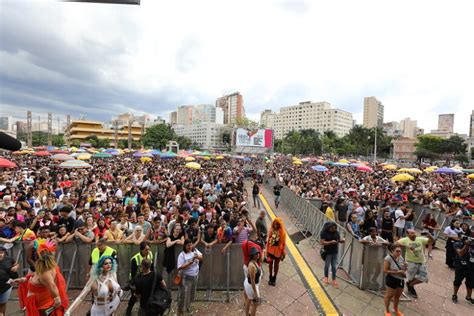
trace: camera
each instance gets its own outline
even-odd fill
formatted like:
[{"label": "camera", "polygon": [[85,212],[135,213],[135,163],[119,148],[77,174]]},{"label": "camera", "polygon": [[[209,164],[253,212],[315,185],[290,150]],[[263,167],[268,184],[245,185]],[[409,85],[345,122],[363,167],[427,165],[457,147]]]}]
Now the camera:
[{"label": "camera", "polygon": [[462,242],[466,242],[467,241],[469,245],[474,245],[474,238],[466,235],[461,235],[461,238]]}]

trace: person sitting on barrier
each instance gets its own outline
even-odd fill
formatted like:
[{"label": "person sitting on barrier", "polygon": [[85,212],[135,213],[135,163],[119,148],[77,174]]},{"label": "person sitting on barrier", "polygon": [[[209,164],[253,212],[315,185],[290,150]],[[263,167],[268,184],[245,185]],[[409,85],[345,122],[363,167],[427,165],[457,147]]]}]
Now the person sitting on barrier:
[{"label": "person sitting on barrier", "polygon": [[273,221],[271,225],[267,241],[266,246],[267,259],[269,260],[269,285],[275,286],[279,268],[280,261],[285,259],[286,254],[285,250],[286,244],[286,234],[283,222],[281,218],[277,217]]},{"label": "person sitting on barrier", "polygon": [[193,247],[193,243],[189,240],[185,240],[183,246],[183,250],[178,257],[177,267],[181,276],[181,283],[179,284],[178,303],[178,315],[182,315],[184,310],[189,313],[190,311],[190,305],[194,300],[197,284],[197,280],[199,272],[199,263],[203,258],[201,252]]},{"label": "person sitting on barrier", "polygon": [[92,291],[94,301],[90,313],[91,316],[111,316],[116,315],[116,311],[120,303],[120,296],[122,295],[122,291],[118,282],[116,274],[117,266],[117,260],[110,256],[103,256],[93,267],[90,278],[84,288],[65,313],[65,316],[70,316],[74,311],[83,301],[88,294]]},{"label": "person sitting on barrier", "polygon": [[408,271],[407,286],[409,294],[415,298],[419,298],[414,287],[418,284],[428,281],[428,275],[426,263],[426,259],[424,255],[425,246],[434,241],[433,237],[429,234],[424,235],[426,236],[417,237],[415,230],[407,230],[407,236],[396,241],[395,245],[405,247],[406,249],[406,261],[408,265]]},{"label": "person sitting on barrier", "polygon": [[89,260],[89,267],[88,271],[89,271],[86,275],[87,278],[89,278],[91,274],[91,270],[93,266],[94,266],[98,263],[101,258],[106,256],[111,257],[115,259],[117,258],[117,254],[116,250],[108,246],[107,247],[106,240],[104,239],[99,239],[99,240],[96,244],[96,248],[93,249]]},{"label": "person sitting on barrier", "polygon": [[390,243],[381,237],[379,235],[378,237],[378,232],[376,227],[371,227],[369,230],[369,235],[366,236],[360,240],[361,243],[371,245],[387,245]]},{"label": "person sitting on barrier", "polygon": [[134,289],[135,287],[134,280],[138,274],[142,272],[141,268],[141,264],[144,259],[150,260],[153,264],[153,253],[150,249],[150,243],[143,241],[145,242],[140,243],[140,251],[131,258],[130,263],[130,278],[129,285],[122,289],[131,291],[131,295],[126,311],[125,316],[131,316],[132,310],[137,300],[134,294]]},{"label": "person sitting on barrier", "polygon": [[[423,231],[425,231],[434,236],[436,231],[440,231],[440,228],[438,224],[434,218],[433,213],[427,213],[427,214],[423,220],[422,224],[423,226]],[[432,249],[436,247],[435,246],[436,240],[431,244],[428,244],[428,257],[429,259],[433,259],[432,253]]]},{"label": "person sitting on barrier", "polygon": [[263,270],[260,263],[261,257],[261,251],[256,247],[251,247],[249,253],[248,272],[249,273],[245,275],[244,282],[245,312],[245,315],[255,316],[257,307],[261,300],[260,292],[259,290],[260,282],[263,278]]},{"label": "person sitting on barrier", "polygon": [[[329,266],[331,266],[332,278],[332,285],[337,287],[338,285],[336,278],[337,268],[338,248],[338,244],[345,242],[344,238],[341,238],[339,233],[337,229],[337,224],[334,222],[327,222],[323,227],[320,234],[320,242],[324,249],[322,253],[325,262],[324,269],[324,275],[323,282],[325,285],[329,285]],[[357,216],[354,213],[353,216]]]},{"label": "person sitting on barrier", "polygon": [[392,245],[389,248],[389,254],[385,257],[383,266],[384,268],[386,291],[384,298],[385,310],[386,316],[391,316],[390,307],[390,301],[393,299],[394,310],[397,316],[404,316],[398,309],[399,300],[402,294],[404,289],[407,266],[404,259],[401,255],[401,247]]},{"label": "person sitting on barrier", "polygon": [[462,231],[459,220],[455,219],[452,219],[450,225],[445,228],[443,232],[447,237],[446,246],[445,260],[446,266],[447,264],[449,268],[454,269],[454,264],[453,266],[455,255],[456,257],[456,253],[453,247],[454,242],[459,240],[459,235]]},{"label": "person sitting on barrier", "polygon": [[20,284],[18,295],[20,299],[20,306],[26,310],[26,315],[31,316],[49,315],[52,316],[62,316],[69,305],[69,301],[66,290],[66,282],[55,260],[56,245],[50,241],[45,241],[40,243],[38,250],[39,256],[35,264],[35,272],[27,275],[27,276],[13,281],[12,284]]},{"label": "person sitting on barrier", "polygon": [[360,239],[362,236],[360,228],[360,223],[364,223],[363,222],[359,222],[358,219],[357,214],[353,213],[352,213],[349,220],[346,225],[346,228],[355,238]]}]

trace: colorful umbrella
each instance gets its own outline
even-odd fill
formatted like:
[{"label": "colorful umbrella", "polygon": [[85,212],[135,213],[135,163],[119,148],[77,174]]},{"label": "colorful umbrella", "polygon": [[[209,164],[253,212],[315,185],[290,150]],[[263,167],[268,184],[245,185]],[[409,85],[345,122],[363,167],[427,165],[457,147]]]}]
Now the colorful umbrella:
[{"label": "colorful umbrella", "polygon": [[201,169],[201,165],[199,163],[193,162],[188,162],[190,163],[187,163],[186,162],[185,167],[192,169],[198,170]]},{"label": "colorful umbrella", "polygon": [[224,159],[224,157],[220,155],[215,157],[216,160],[220,160]]},{"label": "colorful umbrella", "polygon": [[347,164],[350,162],[346,159],[341,159],[337,162]]},{"label": "colorful umbrella", "polygon": [[51,158],[55,160],[64,161],[71,160],[75,160],[75,158],[68,154],[56,154],[51,157]]},{"label": "colorful umbrella", "polygon": [[419,169],[417,168],[416,168],[409,168],[408,171],[408,173],[412,173],[419,174],[423,172]]},{"label": "colorful umbrella", "polygon": [[87,160],[91,159],[92,155],[87,153],[82,153],[78,154],[76,158],[79,160]]},{"label": "colorful umbrella", "polygon": [[357,167],[357,170],[367,172],[373,172],[373,169],[371,167],[363,165],[364,166],[361,166]]},{"label": "colorful umbrella", "polygon": [[431,167],[426,167],[428,168],[424,169],[424,171],[429,173],[437,170],[439,168],[436,166],[429,166]]},{"label": "colorful umbrella", "polygon": [[102,152],[101,152],[97,152],[92,155],[93,158],[111,158],[114,156],[108,153]]},{"label": "colorful umbrella", "polygon": [[459,174],[463,172],[460,170],[444,167],[438,169],[433,173],[448,174]]},{"label": "colorful umbrella", "polygon": [[408,174],[404,173],[400,174],[398,174],[391,178],[392,181],[395,182],[397,181],[402,182],[407,181],[414,180],[414,177]]},{"label": "colorful umbrella", "polygon": [[327,167],[319,165],[315,165],[317,166],[312,166],[311,169],[312,169],[319,172],[325,172],[329,170]]},{"label": "colorful umbrella", "polygon": [[152,161],[152,158],[148,157],[141,157],[140,160],[141,161],[144,163],[147,163]]},{"label": "colorful umbrella", "polygon": [[74,169],[79,169],[89,168],[93,167],[89,164],[81,160],[69,160],[60,164],[59,167],[63,168]]},{"label": "colorful umbrella", "polygon": [[70,153],[66,150],[65,150],[53,149],[55,150],[51,150],[50,153],[53,154],[66,154]]},{"label": "colorful umbrella", "polygon": [[393,164],[386,164],[388,165],[384,165],[382,168],[385,170],[396,170],[397,168],[397,166]]},{"label": "colorful umbrella", "polygon": [[161,153],[161,151],[156,149],[154,149],[150,151],[150,155],[151,154],[155,156],[156,155],[160,155]]},{"label": "colorful umbrella", "polygon": [[344,162],[339,162],[341,161],[337,162],[333,164],[334,166],[345,167],[349,166],[349,164]]},{"label": "colorful umbrella", "polygon": [[168,159],[177,157],[177,154],[171,151],[170,151],[160,154],[160,158],[164,159]]},{"label": "colorful umbrella", "polygon": [[474,173],[474,169],[462,169],[462,172],[470,174]]},{"label": "colorful umbrella", "polygon": [[197,160],[193,157],[189,156],[185,158],[186,163],[187,162],[191,162]]},{"label": "colorful umbrella", "polygon": [[468,177],[466,178],[470,179],[474,179],[474,173],[472,173],[466,176]]},{"label": "colorful umbrella", "polygon": [[47,151],[39,151],[32,154],[35,156],[51,156],[51,153]]},{"label": "colorful umbrella", "polygon": [[301,165],[304,163],[302,161],[298,160],[294,160],[293,163],[295,165]]},{"label": "colorful umbrella", "polygon": [[3,168],[15,168],[18,166],[15,163],[9,160],[2,158],[0,158],[0,167]]}]

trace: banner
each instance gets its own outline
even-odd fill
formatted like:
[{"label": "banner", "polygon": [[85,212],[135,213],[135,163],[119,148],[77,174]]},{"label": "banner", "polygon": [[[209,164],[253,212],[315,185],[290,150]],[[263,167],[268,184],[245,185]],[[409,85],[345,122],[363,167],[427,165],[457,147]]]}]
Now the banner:
[{"label": "banner", "polygon": [[268,148],[272,148],[273,144],[273,131],[269,129],[261,129],[249,130],[242,128],[238,128],[235,132],[235,146],[240,147],[255,147]]}]

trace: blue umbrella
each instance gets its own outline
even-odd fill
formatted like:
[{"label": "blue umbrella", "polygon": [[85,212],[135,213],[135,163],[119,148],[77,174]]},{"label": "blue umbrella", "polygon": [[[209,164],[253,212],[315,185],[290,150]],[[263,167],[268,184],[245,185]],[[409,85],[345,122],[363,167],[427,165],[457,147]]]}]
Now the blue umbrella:
[{"label": "blue umbrella", "polygon": [[349,164],[345,163],[337,162],[332,165],[336,166],[345,167],[349,166]]},{"label": "blue umbrella", "polygon": [[150,151],[150,155],[151,154],[155,156],[156,155],[160,155],[162,152],[160,150],[154,149]]},{"label": "blue umbrella", "polygon": [[317,166],[312,166],[311,168],[316,171],[321,172],[325,172],[329,170],[327,167],[319,165],[315,165]]},{"label": "blue umbrella", "polygon": [[458,174],[463,172],[460,170],[455,169],[446,167],[442,167],[434,171],[434,173],[452,174]]},{"label": "blue umbrella", "polygon": [[249,157],[245,157],[243,160],[243,161],[248,162],[250,162],[252,159]]}]

